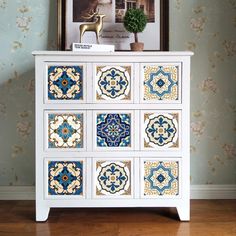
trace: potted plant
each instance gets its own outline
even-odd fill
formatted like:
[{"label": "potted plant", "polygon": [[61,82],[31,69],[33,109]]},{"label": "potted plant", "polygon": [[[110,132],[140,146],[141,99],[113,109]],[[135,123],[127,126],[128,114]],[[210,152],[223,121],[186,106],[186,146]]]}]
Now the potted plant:
[{"label": "potted plant", "polygon": [[134,33],[134,36],[135,42],[130,44],[131,50],[134,51],[143,51],[144,45],[142,42],[138,42],[138,33],[143,31],[145,29],[147,22],[147,17],[144,13],[142,9],[135,9],[131,8],[126,11],[124,18],[124,26],[127,31],[131,33]]}]

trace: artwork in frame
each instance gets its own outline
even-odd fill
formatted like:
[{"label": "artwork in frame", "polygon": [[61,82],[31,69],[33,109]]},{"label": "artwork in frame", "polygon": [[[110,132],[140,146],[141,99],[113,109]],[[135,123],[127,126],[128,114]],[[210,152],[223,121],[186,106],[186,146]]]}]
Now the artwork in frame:
[{"label": "artwork in frame", "polygon": [[[169,0],[58,0],[58,48],[62,50],[71,50],[72,43],[79,42],[80,34],[79,26],[92,20],[84,19],[90,14],[98,10],[100,14],[106,15],[103,21],[103,29],[100,34],[100,44],[110,44],[115,45],[115,50],[122,51],[129,50],[130,48],[129,44],[134,41],[133,35],[125,30],[123,24],[123,18],[127,9],[134,8],[141,8],[147,16],[148,20],[147,26],[143,32],[139,34],[139,41],[144,42],[145,45],[144,50],[159,51],[157,50],[168,51],[169,37]],[[86,43],[96,43],[96,37],[94,32],[85,32],[81,42]]]}]

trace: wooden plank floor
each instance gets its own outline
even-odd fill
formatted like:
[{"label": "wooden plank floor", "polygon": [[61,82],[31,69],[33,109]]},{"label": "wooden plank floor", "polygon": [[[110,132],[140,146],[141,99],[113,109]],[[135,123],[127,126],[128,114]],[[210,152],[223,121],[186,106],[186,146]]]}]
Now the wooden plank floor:
[{"label": "wooden plank floor", "polygon": [[191,200],[191,222],[180,222],[175,208],[130,208],[108,209],[101,208],[85,209],[51,209],[48,221],[44,223],[36,223],[34,220],[35,214],[34,201],[0,201],[0,236],[63,236],[118,236],[189,236],[236,236],[236,200]]}]

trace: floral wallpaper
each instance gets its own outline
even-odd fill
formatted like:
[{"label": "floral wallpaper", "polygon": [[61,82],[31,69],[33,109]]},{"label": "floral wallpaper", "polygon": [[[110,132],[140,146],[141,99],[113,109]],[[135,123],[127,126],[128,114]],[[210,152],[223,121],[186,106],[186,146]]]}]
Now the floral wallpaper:
[{"label": "floral wallpaper", "polygon": [[34,151],[34,118],[34,58],[31,54],[33,50],[56,49],[56,0],[0,0],[0,89],[0,182],[0,186],[17,185],[34,185],[34,174],[35,170]]},{"label": "floral wallpaper", "polygon": [[[236,0],[170,0],[170,50],[193,50],[195,54],[192,58],[191,93],[191,184],[236,184],[236,141],[235,137],[236,129],[236,46]],[[56,49],[56,0],[0,0],[0,115],[0,186],[17,185],[34,185],[34,174],[35,170],[34,151],[34,59],[30,52],[34,50]]]},{"label": "floral wallpaper", "polygon": [[236,34],[236,0],[170,0],[170,50],[191,50],[196,54],[192,57],[191,70],[191,173],[191,184],[236,184],[236,97]]}]

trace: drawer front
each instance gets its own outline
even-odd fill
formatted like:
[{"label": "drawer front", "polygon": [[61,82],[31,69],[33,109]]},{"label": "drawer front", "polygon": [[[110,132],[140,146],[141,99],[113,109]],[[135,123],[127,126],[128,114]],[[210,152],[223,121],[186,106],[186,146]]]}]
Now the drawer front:
[{"label": "drawer front", "polygon": [[171,159],[169,160],[162,158],[143,159],[141,161],[141,197],[144,198],[172,197],[176,197],[180,195],[179,186],[179,182],[180,178],[179,173],[180,161]]},{"label": "drawer front", "polygon": [[172,64],[160,63],[161,64],[157,63],[153,64],[141,64],[141,86],[142,90],[140,94],[141,96],[140,101],[146,103],[162,103],[164,102],[177,103],[181,102],[181,64],[177,63]]},{"label": "drawer front", "polygon": [[86,111],[80,111],[74,112],[65,111],[59,110],[61,111],[49,111],[45,112],[46,127],[45,130],[47,143],[46,144],[46,149],[51,151],[60,150],[60,151],[65,150],[86,150],[86,139],[85,135],[86,131],[86,127],[85,123],[86,119]]},{"label": "drawer front", "polygon": [[51,161],[46,161],[46,165],[47,179],[48,181],[46,185],[47,187],[46,193],[47,191],[46,197],[50,197],[48,196],[54,197],[66,195],[67,197],[68,195],[75,196],[84,197],[85,193],[84,188],[85,190],[85,185],[84,180],[85,178],[84,173],[84,160],[62,161],[61,159],[60,161],[56,160],[49,160]]},{"label": "drawer front", "polygon": [[47,64],[47,83],[46,87],[47,89],[46,102],[54,102],[58,100],[62,102],[75,101],[79,104],[85,100],[85,90],[86,66],[83,64],[64,64],[56,62],[52,64]]},{"label": "drawer front", "polygon": [[141,143],[141,150],[165,150],[180,149],[181,145],[180,146],[181,138],[181,131],[180,127],[181,121],[181,112],[173,110],[168,110],[168,112],[164,110],[161,111],[157,110],[146,110],[141,112],[141,119],[142,125],[141,132],[142,136]]},{"label": "drawer front", "polygon": [[133,99],[133,64],[128,64],[120,63],[118,64],[95,64],[93,68],[94,68],[94,75],[95,79],[92,81],[95,81],[94,101],[96,103],[110,103],[114,102],[123,103],[132,103]]},{"label": "drawer front", "polygon": [[134,135],[133,126],[134,120],[134,116],[133,111],[128,111],[114,110],[110,111],[106,110],[102,110],[98,111],[94,111],[93,119],[94,121],[94,149],[103,151],[120,150],[120,151],[125,150],[133,150]]},{"label": "drawer front", "polygon": [[124,198],[128,197],[129,198],[133,196],[132,183],[133,168],[132,166],[133,162],[130,158],[129,160],[121,159],[105,158],[103,159],[94,159],[94,184],[95,182],[94,191],[94,197],[107,198]]},{"label": "drawer front", "polygon": [[[141,103],[182,103],[182,97],[181,91],[182,83],[182,68],[181,63],[148,63],[144,64],[140,63],[135,64],[129,63],[83,63],[69,63],[55,62],[46,64],[47,71],[46,75],[45,98],[46,103],[85,103],[87,99],[87,94],[92,97],[92,103],[134,103],[134,99],[139,99]],[[135,73],[135,66],[138,66],[140,72]],[[89,81],[88,89],[92,91],[86,91],[86,83]],[[134,84],[139,82],[139,87]],[[87,72],[87,69],[92,71]]]}]

